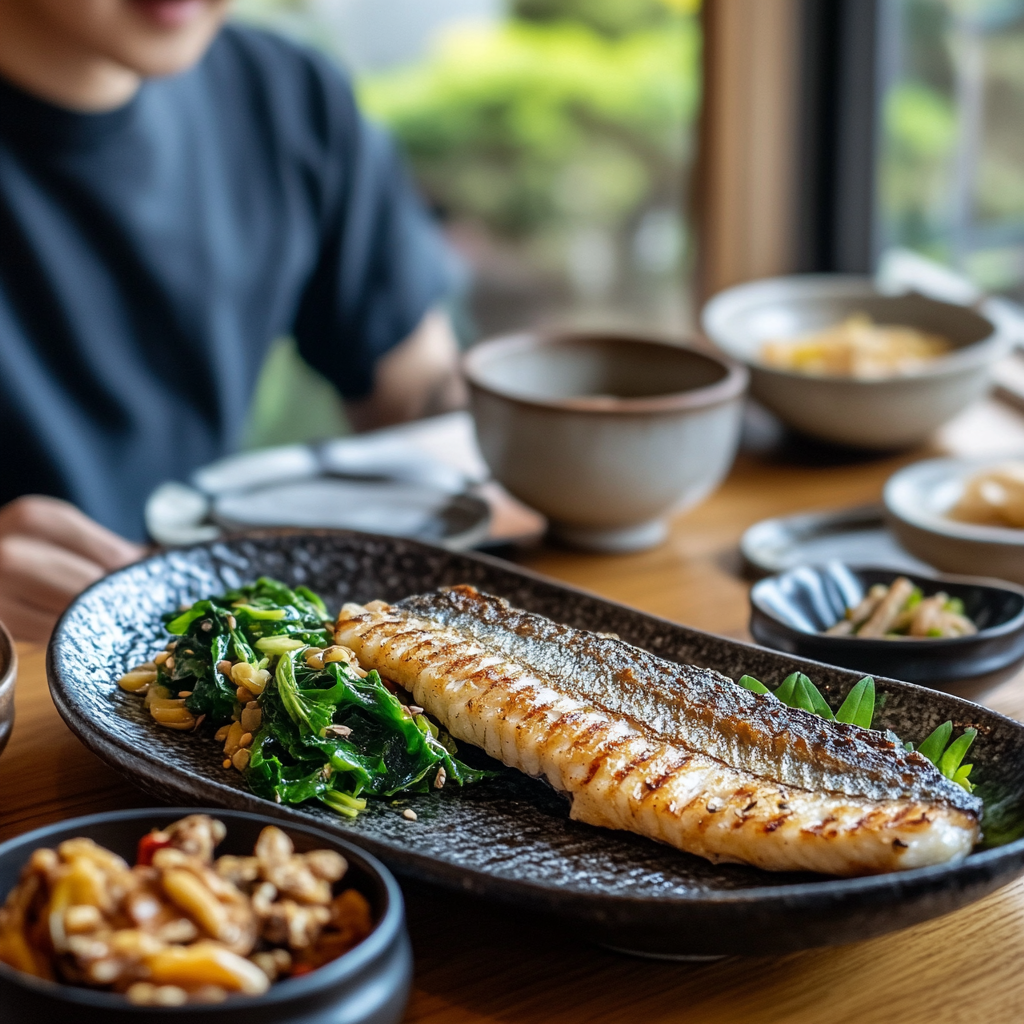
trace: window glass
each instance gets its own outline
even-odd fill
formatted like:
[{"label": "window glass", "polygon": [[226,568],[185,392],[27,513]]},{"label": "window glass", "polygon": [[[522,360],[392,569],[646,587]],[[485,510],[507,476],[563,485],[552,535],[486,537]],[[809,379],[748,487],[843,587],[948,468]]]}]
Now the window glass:
[{"label": "window glass", "polygon": [[880,30],[882,93],[878,195],[880,247],[902,246],[917,250],[962,272],[983,289],[1024,297],[1024,0],[882,0]]},{"label": "window glass", "polygon": [[367,0],[239,0],[237,13],[299,36],[335,55],[353,74],[364,109],[389,127],[406,153],[420,187],[471,269],[473,283],[466,301],[466,334],[486,334],[552,321],[631,323],[679,331],[690,325],[687,278],[689,242],[684,211],[699,90],[699,31],[694,0]]}]

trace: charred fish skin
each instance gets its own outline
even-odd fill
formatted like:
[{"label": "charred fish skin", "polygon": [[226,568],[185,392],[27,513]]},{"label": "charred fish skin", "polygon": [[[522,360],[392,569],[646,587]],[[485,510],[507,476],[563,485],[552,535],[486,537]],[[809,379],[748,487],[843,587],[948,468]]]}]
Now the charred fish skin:
[{"label": "charred fish skin", "polygon": [[393,606],[417,617],[446,624],[580,694],[610,713],[627,715],[647,725],[657,735],[746,770],[790,786],[877,799],[910,799],[944,802],[963,811],[980,815],[982,802],[945,777],[922,755],[902,749],[879,733],[840,723],[829,723],[814,714],[785,706],[768,696],[748,691],[715,671],[667,661],[618,639],[557,624],[548,618],[513,608],[503,599],[480,593],[471,587],[454,587],[406,599]]},{"label": "charred fish skin", "polygon": [[[352,648],[365,668],[374,668],[412,692],[417,703],[441,720],[456,738],[481,746],[494,757],[533,776],[542,776],[572,799],[572,818],[594,825],[629,830],[715,861],[743,862],[771,870],[809,870],[838,875],[879,873],[962,859],[978,837],[978,816],[942,802],[912,799],[872,799],[804,790],[736,767],[664,736],[624,712],[611,712],[565,682],[548,677],[463,630],[412,612],[406,603],[390,607],[376,602],[367,607],[348,605],[339,616],[335,640]],[[459,599],[496,601],[464,588]]]}]

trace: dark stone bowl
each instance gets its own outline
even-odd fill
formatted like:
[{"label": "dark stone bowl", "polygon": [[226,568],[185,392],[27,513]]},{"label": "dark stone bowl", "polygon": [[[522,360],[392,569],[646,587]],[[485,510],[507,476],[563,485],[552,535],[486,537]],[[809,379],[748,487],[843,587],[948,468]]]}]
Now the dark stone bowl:
[{"label": "dark stone bowl", "polygon": [[[6,1024],[34,1024],[62,1020],[78,1024],[130,1024],[161,1019],[186,1020],[191,1024],[331,1024],[396,1024],[402,1019],[412,980],[412,961],[401,892],[392,875],[375,859],[348,843],[304,824],[282,824],[300,852],[318,848],[336,849],[350,864],[344,883],[358,889],[371,902],[376,927],[369,937],[349,952],[307,975],[275,984],[263,997],[234,996],[221,1004],[158,1008],[134,1006],[122,995],[39,980],[0,963],[0,1019]],[[79,836],[88,837],[133,863],[139,838],[190,813],[197,813],[195,808],[118,810],[61,822],[31,832],[0,845],[0,903],[12,889],[33,850]],[[205,811],[226,823],[229,832],[216,853],[249,854],[266,820],[263,816],[218,809]]]},{"label": "dark stone bowl", "polygon": [[17,657],[12,638],[4,626],[0,622],[0,754],[4,750],[12,731],[15,711],[14,702],[15,683],[17,674]]},{"label": "dark stone bowl", "polygon": [[[395,600],[444,585],[467,583],[567,625],[611,633],[667,659],[716,669],[735,679],[745,672],[774,685],[797,668],[808,673],[836,708],[860,675],[691,629],[568,587],[491,557],[456,553],[414,541],[342,531],[273,531],[165,552],[109,576],[82,594],[59,622],[48,651],[48,674],[54,703],[71,729],[102,759],[153,795],[180,803],[253,810],[268,818],[310,824],[369,849],[411,884],[426,883],[512,904],[525,914],[556,914],[584,939],[651,955],[676,956],[783,953],[813,946],[848,943],[917,923],[962,907],[1024,873],[1024,725],[955,697],[879,676],[876,689],[884,701],[874,724],[916,744],[945,720],[980,730],[970,756],[987,810],[986,828],[994,848],[980,848],[963,862],[886,875],[842,880],[806,874],[771,873],[740,865],[717,865],[639,836],[570,821],[567,802],[543,783],[512,770],[461,791],[452,786],[404,801],[375,801],[355,820],[342,819],[320,806],[285,807],[254,796],[237,772],[221,769],[222,751],[209,734],[180,734],[156,726],[138,698],[118,690],[115,678],[165,646],[160,614],[264,574],[317,589],[333,611],[346,601]],[[463,743],[459,756],[488,764],[480,753]],[[419,821],[407,821],[400,811],[414,805]]]},{"label": "dark stone bowl", "polygon": [[[974,698],[1015,674],[1024,662],[1024,587],[1001,581],[954,576],[924,575],[882,568],[852,567],[834,561],[823,566],[804,566],[760,581],[751,589],[751,633],[759,643],[781,651],[867,673],[899,678],[969,698]],[[844,616],[847,607],[855,606],[874,583],[890,584],[902,574],[929,595],[941,590],[963,601],[966,615],[978,626],[978,634],[963,637],[893,640],[821,635]]]}]

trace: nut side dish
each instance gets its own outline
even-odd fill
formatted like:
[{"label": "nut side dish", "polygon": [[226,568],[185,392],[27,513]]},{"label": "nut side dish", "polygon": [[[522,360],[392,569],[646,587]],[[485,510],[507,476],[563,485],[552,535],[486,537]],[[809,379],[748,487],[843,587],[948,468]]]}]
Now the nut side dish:
[{"label": "nut side dish", "polygon": [[204,815],[191,815],[140,839],[136,864],[130,867],[121,857],[86,838],[69,839],[54,849],[35,849],[0,912],[0,961],[35,977],[124,994],[133,1004],[159,1006],[221,1002],[231,994],[261,995],[277,980],[308,973],[348,951],[372,932],[370,904],[355,888],[334,892],[349,867],[340,853],[324,849],[297,854],[288,835],[274,825],[263,828],[251,856],[212,855],[227,833],[223,823]]},{"label": "nut side dish", "polygon": [[908,326],[875,324],[866,314],[858,314],[822,330],[789,339],[773,339],[763,343],[760,352],[761,361],[769,367],[815,376],[834,376],[861,379],[878,379],[912,373],[928,363],[950,352],[953,347],[947,338]]},{"label": "nut side dish", "polygon": [[873,585],[856,607],[848,608],[845,617],[824,631],[825,635],[883,639],[912,639],[945,638],[977,634],[977,627],[964,613],[963,602],[941,591],[928,597],[906,577],[899,577],[889,586],[879,584]]},{"label": "nut side dish", "polygon": [[1010,462],[978,473],[969,479],[959,500],[949,513],[950,519],[984,525],[1024,529],[1024,462]]}]

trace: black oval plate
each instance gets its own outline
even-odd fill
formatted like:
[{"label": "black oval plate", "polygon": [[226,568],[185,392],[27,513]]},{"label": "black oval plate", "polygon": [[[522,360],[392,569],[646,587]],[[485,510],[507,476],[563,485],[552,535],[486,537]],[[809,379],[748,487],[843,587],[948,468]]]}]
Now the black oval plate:
[{"label": "black oval plate", "polygon": [[[978,728],[973,777],[984,784],[992,831],[1010,843],[975,853],[961,864],[851,880],[769,873],[739,865],[716,865],[646,839],[570,821],[566,802],[546,786],[515,771],[462,791],[451,788],[397,805],[380,801],[353,822],[316,807],[290,808],[259,799],[247,791],[238,773],[221,768],[222,753],[214,740],[157,728],[138,699],[118,690],[115,678],[164,645],[160,614],[263,574],[316,589],[334,610],[347,600],[396,599],[444,585],[467,582],[567,625],[611,633],[668,659],[714,668],[735,679],[745,672],[773,684],[798,668],[806,671],[836,706],[859,675],[696,631],[570,588],[485,556],[452,553],[419,542],[341,531],[275,532],[255,534],[163,553],[104,578],[79,597],[60,621],[48,651],[48,675],[55,704],[69,726],[101,758],[154,795],[169,801],[229,807],[320,826],[364,847],[403,877],[513,903],[527,911],[555,914],[576,922],[582,937],[646,954],[695,956],[778,953],[814,946],[851,942],[910,925],[959,908],[1024,873],[1024,842],[1012,830],[1024,817],[1024,726],[964,700],[883,678],[877,687],[885,699],[875,723],[917,743],[945,719]],[[419,821],[404,820],[400,810],[413,803]]]}]

